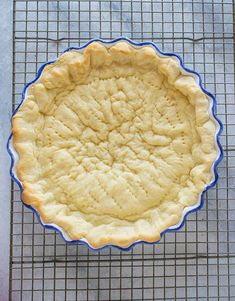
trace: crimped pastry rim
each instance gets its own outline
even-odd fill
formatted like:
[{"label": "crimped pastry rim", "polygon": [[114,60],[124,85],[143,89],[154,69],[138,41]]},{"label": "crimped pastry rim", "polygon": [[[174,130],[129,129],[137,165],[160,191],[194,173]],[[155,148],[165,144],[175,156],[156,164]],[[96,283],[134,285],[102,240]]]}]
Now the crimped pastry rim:
[{"label": "crimped pastry rim", "polygon": [[[161,231],[160,238],[166,232],[179,229],[183,226],[187,216],[190,212],[198,211],[203,205],[204,196],[205,192],[215,185],[218,179],[217,167],[223,156],[222,148],[219,141],[219,137],[223,128],[222,124],[215,114],[216,101],[214,96],[202,87],[202,80],[199,74],[195,71],[185,67],[180,56],[173,53],[162,52],[153,42],[143,42],[139,43],[123,37],[121,37],[110,41],[105,41],[101,39],[94,39],[79,47],[71,47],[65,50],[64,52],[72,50],[80,51],[84,49],[93,42],[98,42],[109,47],[120,41],[124,41],[137,48],[144,46],[149,46],[153,47],[159,56],[174,57],[179,61],[181,70],[186,74],[193,76],[195,78],[204,94],[205,94],[211,99],[209,111],[210,116],[216,124],[215,143],[217,150],[217,157],[213,163],[211,168],[212,178],[211,182],[206,186],[199,196],[198,201],[195,205],[189,207],[185,207],[182,213],[180,222],[176,225],[170,227],[162,232]],[[121,250],[130,250],[135,245],[141,242],[151,244],[159,242],[159,240],[155,242],[148,242],[139,240],[126,247],[122,247],[110,244],[98,248],[92,247],[86,239],[71,240],[62,228],[54,224],[44,224],[37,210],[29,205],[25,204],[25,206],[31,209],[36,215],[39,221],[44,227],[56,230],[60,233],[65,242],[84,244],[93,250],[100,250],[111,246],[116,247]],[[22,196],[23,189],[22,185],[15,172],[15,167],[18,160],[16,152],[12,144],[12,133],[8,139],[7,150],[11,158],[10,174],[12,178],[19,186],[21,194]],[[21,105],[24,101],[29,87],[39,79],[45,66],[55,62],[56,60],[43,64],[39,69],[36,78],[25,86],[22,95],[20,104],[12,114],[12,119]]]}]

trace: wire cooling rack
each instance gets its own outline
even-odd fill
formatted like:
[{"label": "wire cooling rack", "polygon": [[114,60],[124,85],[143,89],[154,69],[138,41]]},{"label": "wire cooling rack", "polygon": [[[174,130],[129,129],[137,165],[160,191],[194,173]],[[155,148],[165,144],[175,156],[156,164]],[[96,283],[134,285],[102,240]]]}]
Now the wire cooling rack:
[{"label": "wire cooling rack", "polygon": [[206,196],[205,204],[202,210],[189,216],[183,229],[176,233],[167,233],[158,245],[139,245],[129,252],[121,252],[115,249],[109,249],[98,253],[90,251],[85,246],[75,245],[66,245],[59,235],[50,230],[43,229],[31,211],[21,205],[18,187],[12,182],[11,214],[10,292],[9,301],[43,301],[142,300],[235,300],[235,118],[234,85],[234,18],[233,13],[234,3],[228,0],[224,1],[197,0],[193,1],[123,1],[37,1],[15,0],[14,4],[13,61],[13,97],[12,110],[16,107],[20,100],[20,94],[25,83],[33,79],[40,64],[55,58],[68,46],[77,46],[93,38],[112,39],[122,35],[138,41],[148,40],[156,42],[162,50],[181,54],[186,65],[196,69],[202,76],[205,87],[217,96],[217,114],[225,126],[221,140],[225,156],[219,168],[220,181]]}]

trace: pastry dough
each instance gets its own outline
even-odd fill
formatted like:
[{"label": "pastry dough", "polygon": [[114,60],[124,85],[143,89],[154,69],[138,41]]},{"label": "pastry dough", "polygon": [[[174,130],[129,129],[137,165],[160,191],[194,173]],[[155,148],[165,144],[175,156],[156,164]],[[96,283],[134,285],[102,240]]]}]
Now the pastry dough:
[{"label": "pastry dough", "polygon": [[161,56],[150,46],[134,48],[126,42],[118,42],[114,45],[108,46],[93,41],[83,52],[74,50],[66,52],[53,63],[46,66],[38,80],[30,86],[24,101],[13,118],[13,145],[20,157],[17,167],[17,174],[23,186],[22,200],[38,211],[44,223],[53,223],[59,226],[74,240],[85,238],[92,247],[96,248],[111,244],[125,247],[138,240],[153,242],[160,239],[160,233],[181,220],[183,208],[196,204],[200,194],[213,179],[212,166],[218,154],[215,141],[216,125],[210,112],[210,100],[201,89],[193,76],[183,73],[178,61],[173,57]]}]

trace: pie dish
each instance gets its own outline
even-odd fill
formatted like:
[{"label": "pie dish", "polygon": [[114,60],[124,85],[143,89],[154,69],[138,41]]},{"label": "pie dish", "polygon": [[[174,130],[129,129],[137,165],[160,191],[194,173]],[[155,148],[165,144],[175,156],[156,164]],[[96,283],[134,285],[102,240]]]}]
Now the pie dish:
[{"label": "pie dish", "polygon": [[207,91],[202,88],[200,79],[196,73],[185,68],[180,58],[173,54],[164,54],[152,43],[135,43],[127,39],[121,38],[110,42],[95,40],[91,41],[81,48],[71,48],[64,52],[58,59],[43,66],[39,71],[37,78],[25,88],[21,104],[13,115],[12,122],[12,136],[9,140],[8,149],[12,158],[12,175],[21,187],[23,203],[37,211],[42,223],[59,229],[66,241],[86,242],[94,250],[109,245],[127,248],[138,241],[156,242],[167,229],[177,229],[182,225],[187,213],[201,206],[203,193],[217,181],[216,167],[223,155],[218,139],[222,126],[214,114],[215,100]]}]

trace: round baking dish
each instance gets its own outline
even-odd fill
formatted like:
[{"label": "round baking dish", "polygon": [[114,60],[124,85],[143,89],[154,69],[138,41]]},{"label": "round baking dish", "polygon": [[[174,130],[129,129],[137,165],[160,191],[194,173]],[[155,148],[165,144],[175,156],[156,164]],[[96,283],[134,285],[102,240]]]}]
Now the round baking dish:
[{"label": "round baking dish", "polygon": [[[166,57],[173,57],[178,60],[182,74],[193,76],[200,87],[204,94],[206,94],[209,100],[209,111],[210,117],[214,122],[216,126],[215,143],[217,150],[217,156],[211,168],[212,178],[211,182],[206,186],[199,196],[196,205],[185,207],[182,214],[181,219],[176,225],[170,227],[161,233],[161,236],[167,232],[179,230],[184,224],[186,218],[189,213],[199,210],[203,206],[204,194],[212,187],[213,187],[218,179],[217,167],[223,156],[222,148],[219,142],[219,136],[222,130],[222,124],[216,116],[215,113],[216,101],[214,96],[202,87],[202,80],[200,76],[197,72],[186,67],[184,65],[181,58],[177,54],[162,52],[153,42],[144,42],[138,43],[123,37],[121,37],[111,41],[106,41],[99,39],[94,39],[80,47],[71,47],[64,51],[66,52],[72,50],[83,52],[84,49],[93,42],[98,42],[108,47],[110,47],[120,41],[124,41],[136,48],[147,46],[151,46],[159,56]],[[108,247],[115,247],[121,250],[130,250],[135,245],[141,243],[146,243],[150,244],[159,242],[159,240],[155,242],[147,242],[142,240],[138,240],[131,244],[124,247],[110,244],[102,246],[101,248],[96,248],[90,244],[85,238],[77,240],[72,240],[62,228],[55,224],[45,224],[42,220],[38,211],[26,203],[25,206],[31,209],[36,215],[39,221],[44,227],[55,230],[60,233],[65,242],[72,243],[84,244],[93,250],[101,250]],[[12,142],[12,133],[8,139],[7,148],[8,152],[11,158],[11,163],[10,174],[12,178],[18,185],[22,194],[23,189],[22,184],[16,173],[16,168],[19,158]],[[22,95],[20,104],[13,113],[12,117],[14,116],[24,101],[29,87],[39,79],[45,66],[55,62],[55,60],[42,65],[38,71],[36,78],[25,86]]]}]

